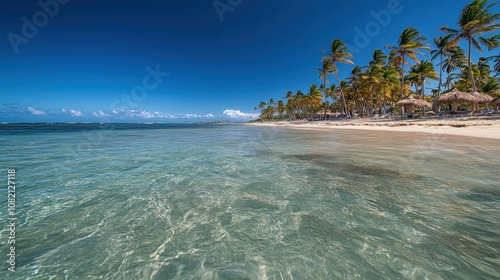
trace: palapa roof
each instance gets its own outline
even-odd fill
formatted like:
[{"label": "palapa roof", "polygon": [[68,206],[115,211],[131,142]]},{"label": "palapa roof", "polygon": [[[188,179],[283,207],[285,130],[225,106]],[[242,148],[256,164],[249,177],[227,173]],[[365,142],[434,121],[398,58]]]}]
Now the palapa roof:
[{"label": "palapa roof", "polygon": [[495,98],[489,103],[495,105],[500,105],[500,97],[496,97],[498,98]]},{"label": "palapa roof", "polygon": [[463,103],[487,103],[491,102],[493,98],[486,94],[478,92],[474,92],[470,93],[460,91],[455,88],[450,92],[443,94],[436,99],[435,102],[438,105],[442,104]]},{"label": "palapa roof", "polygon": [[477,92],[473,92],[472,94],[476,95],[478,99],[480,99],[481,100],[477,103],[484,103],[482,104],[490,103],[494,98],[487,94],[479,92],[475,91]]},{"label": "palapa roof", "polygon": [[[321,115],[322,117],[325,113],[324,109],[321,110],[317,112],[316,111],[316,115]],[[326,110],[326,115],[332,116],[336,114],[334,113],[333,113],[329,110]]]},{"label": "palapa roof", "polygon": [[409,98],[402,100],[396,103],[396,106],[402,107],[404,106],[408,106],[427,107],[432,107],[432,104],[424,100],[416,99],[412,96],[409,97]]}]

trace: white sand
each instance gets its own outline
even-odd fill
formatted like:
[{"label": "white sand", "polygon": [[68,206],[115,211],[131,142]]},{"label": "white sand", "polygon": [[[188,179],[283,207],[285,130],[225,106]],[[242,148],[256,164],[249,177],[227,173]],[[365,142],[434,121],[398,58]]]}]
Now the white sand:
[{"label": "white sand", "polygon": [[328,130],[337,129],[354,129],[384,131],[411,132],[416,132],[453,135],[495,139],[500,139],[500,117],[475,117],[453,118],[414,120],[378,120],[370,119],[342,121],[312,122],[278,122],[252,123],[256,125],[278,126],[302,129]]}]

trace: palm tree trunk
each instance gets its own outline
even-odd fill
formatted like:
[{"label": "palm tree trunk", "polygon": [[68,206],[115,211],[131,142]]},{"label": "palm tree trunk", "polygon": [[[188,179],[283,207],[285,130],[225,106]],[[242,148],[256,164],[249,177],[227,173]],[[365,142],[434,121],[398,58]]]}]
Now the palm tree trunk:
[{"label": "palm tree trunk", "polygon": [[386,111],[387,107],[387,98],[385,94],[383,96],[383,113],[384,115],[387,114],[387,109]]},{"label": "palm tree trunk", "polygon": [[424,86],[425,82],[425,78],[422,78],[421,81],[421,96],[424,101],[425,94],[425,90]]},{"label": "palm tree trunk", "polygon": [[475,82],[473,75],[473,73],[471,65],[471,38],[468,38],[468,64],[469,72],[471,80],[472,90],[474,92],[478,91],[477,90]]},{"label": "palm tree trunk", "polygon": [[[401,74],[401,93],[400,100],[403,100],[404,96],[404,66],[405,62],[404,55],[402,55],[402,59]],[[402,114],[406,113],[405,112],[404,105],[402,108],[401,106]]]},{"label": "palm tree trunk", "polygon": [[451,78],[450,80],[451,73],[452,72],[447,70],[447,80],[446,84],[447,82],[446,88],[448,92],[450,90]]},{"label": "palm tree trunk", "polygon": [[324,100],[324,104],[325,102],[324,107],[325,107],[324,112],[324,120],[326,121],[327,104],[327,100],[326,87],[326,74],[325,72],[325,76],[323,80],[324,83],[323,84]]},{"label": "palm tree trunk", "polygon": [[403,100],[404,96],[404,66],[405,62],[404,55],[402,55],[402,59],[401,74],[401,92],[400,99]]},{"label": "palm tree trunk", "polygon": [[339,87],[340,91],[343,104],[345,110],[346,118],[348,115],[348,111],[346,103],[346,100],[343,92],[342,85],[341,85],[338,73],[338,70],[336,73],[336,77]]},{"label": "palm tree trunk", "polygon": [[443,66],[443,55],[441,52],[440,57],[440,69],[439,78],[438,93],[438,97],[440,96],[442,83],[442,74],[443,68],[442,70]]},{"label": "palm tree trunk", "polygon": [[[468,64],[469,72],[471,80],[472,90],[474,92],[478,91],[477,90],[475,82],[471,65],[471,38],[469,38],[468,43]],[[476,102],[473,103],[473,109],[471,110],[476,111],[478,108],[478,103]]]}]

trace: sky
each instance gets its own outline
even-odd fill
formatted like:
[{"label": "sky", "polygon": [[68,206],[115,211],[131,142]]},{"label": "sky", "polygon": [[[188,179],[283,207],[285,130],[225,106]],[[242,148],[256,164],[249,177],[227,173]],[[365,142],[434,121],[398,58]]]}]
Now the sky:
[{"label": "sky", "polygon": [[[398,37],[404,28],[413,26],[430,39],[427,43],[432,46],[432,39],[444,34],[437,29],[445,25],[455,29],[461,9],[471,0],[438,1],[434,0],[360,0],[342,1],[320,0],[315,1],[291,0],[186,0],[182,1],[156,0],[131,1],[127,0],[19,0],[4,2],[1,9],[0,42],[0,122],[193,122],[223,120],[244,121],[254,118],[259,114],[253,109],[262,101],[282,99],[288,90],[307,92],[312,83],[321,84],[316,69],[321,66],[322,49],[327,50],[334,39],[340,39],[350,47],[355,65],[367,65],[375,49],[397,44]],[[340,78],[347,77],[354,65],[340,65]],[[474,52],[472,57],[475,61],[481,54]]]}]

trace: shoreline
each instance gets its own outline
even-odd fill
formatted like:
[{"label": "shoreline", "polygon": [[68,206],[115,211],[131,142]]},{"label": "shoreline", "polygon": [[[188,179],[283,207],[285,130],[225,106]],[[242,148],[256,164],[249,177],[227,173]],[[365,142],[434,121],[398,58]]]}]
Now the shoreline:
[{"label": "shoreline", "polygon": [[434,134],[441,134],[479,138],[500,139],[500,116],[484,116],[480,117],[435,118],[423,119],[407,119],[403,120],[387,119],[363,119],[307,122],[293,121],[272,122],[250,123],[250,125],[265,126],[284,127],[298,129],[320,130],[325,131],[332,131],[336,129],[367,130],[378,131],[411,132],[416,132]]}]

